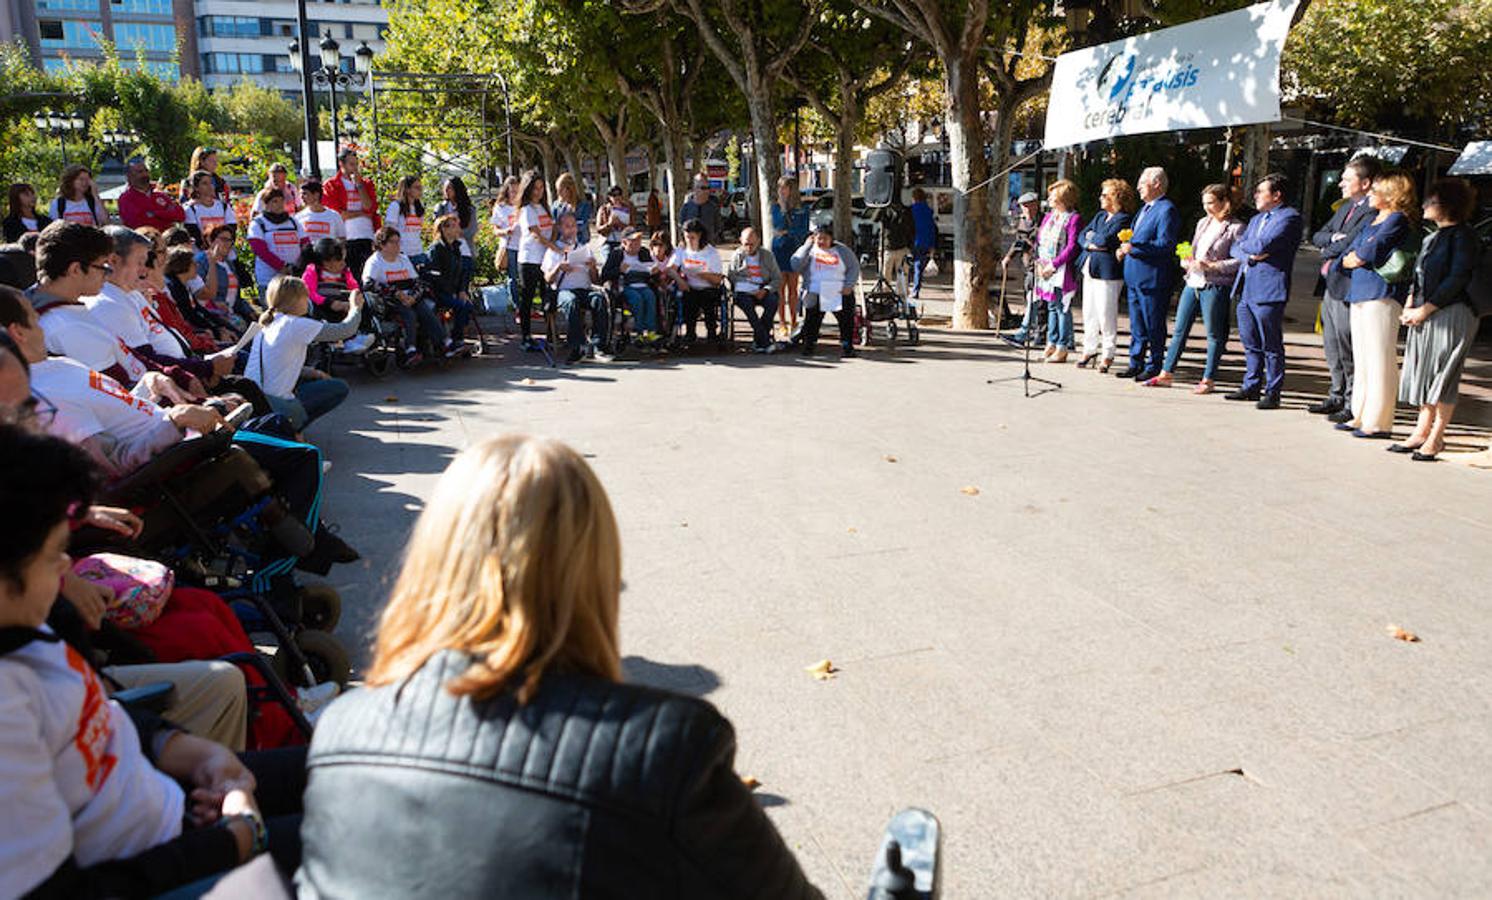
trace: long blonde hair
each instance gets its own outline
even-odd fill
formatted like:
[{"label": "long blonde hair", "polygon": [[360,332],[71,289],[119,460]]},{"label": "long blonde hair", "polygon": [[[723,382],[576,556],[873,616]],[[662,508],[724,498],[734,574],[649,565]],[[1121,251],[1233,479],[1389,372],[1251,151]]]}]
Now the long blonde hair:
[{"label": "long blonde hair", "polygon": [[297,307],[296,300],[309,301],[309,291],[303,280],[295,275],[280,274],[273,277],[265,292],[265,310],[258,319],[262,326],[267,327],[271,324],[277,312],[288,315],[293,314],[288,311]]},{"label": "long blonde hair", "polygon": [[506,435],[485,441],[460,453],[443,474],[412,533],[403,567],[381,620],[366,681],[370,685],[387,685],[413,674],[438,652],[455,649],[474,658],[468,670],[445,685],[451,693],[484,699],[512,686],[520,704],[532,699],[546,671],[569,671],[620,681],[618,630],[621,557],[618,529],[607,495],[593,471],[575,451],[558,441],[522,435]]}]

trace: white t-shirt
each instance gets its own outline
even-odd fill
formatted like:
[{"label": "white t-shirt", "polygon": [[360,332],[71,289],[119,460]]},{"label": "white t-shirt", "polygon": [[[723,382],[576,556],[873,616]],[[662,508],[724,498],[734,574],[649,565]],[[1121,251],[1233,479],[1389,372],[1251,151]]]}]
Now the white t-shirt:
[{"label": "white t-shirt", "polygon": [[401,248],[415,256],[423,252],[423,216],[415,214],[414,209],[404,210],[399,201],[395,200],[389,204],[385,216],[385,225],[399,229],[401,237]]},{"label": "white t-shirt", "polygon": [[346,196],[346,212],[351,213],[363,212],[371,214],[365,217],[344,220],[346,240],[373,240],[374,231],[371,213],[375,210],[365,209],[359,182],[342,175],[340,179]]},{"label": "white t-shirt", "polygon": [[370,282],[384,285],[414,279],[417,275],[417,271],[407,255],[401,252],[395,261],[391,262],[385,259],[381,253],[375,252],[365,263],[361,280],[365,284]]},{"label": "white t-shirt", "polygon": [[121,338],[104,327],[86,305],[56,305],[42,312],[40,320],[48,352],[75,360],[86,368],[102,372],[118,364],[134,383],[147,371],[146,366],[130,352],[128,347]]},{"label": "white t-shirt", "polygon": [[843,309],[842,293],[845,285],[846,267],[836,248],[824,249],[815,246],[810,250],[811,258],[806,290],[819,296],[820,309],[828,314]]},{"label": "white t-shirt", "polygon": [[306,359],[307,348],[321,330],[322,323],[308,317],[276,314],[271,323],[254,338],[244,372],[245,376],[256,382],[267,395],[282,398],[292,397]]},{"label": "white t-shirt", "polygon": [[[172,356],[180,356],[181,350],[156,317],[148,313],[149,303],[138,291],[128,291],[105,280],[100,295],[80,297],[99,326],[118,337],[130,348],[146,345]],[[156,337],[165,337],[168,342],[158,346],[156,342]]]},{"label": "white t-shirt", "polygon": [[185,205],[185,223],[197,225],[204,241],[208,240],[213,229],[226,224],[236,226],[237,222],[235,211],[220,200],[215,198],[211,204],[204,204],[195,200],[189,200]]},{"label": "white t-shirt", "polygon": [[[303,235],[298,221],[292,216],[288,216],[284,222],[278,224],[271,222],[264,216],[257,216],[251,221],[248,232],[248,238],[264,240],[273,254],[288,264],[294,263],[299,257]],[[259,284],[266,285],[280,272],[255,255],[255,277]]]},{"label": "white t-shirt", "polygon": [[166,420],[166,411],[148,399],[137,397],[113,379],[72,359],[51,357],[31,367],[32,390],[57,408],[56,416],[48,430],[55,436],[76,444],[104,432],[122,443],[132,443],[160,429],[160,423]]},{"label": "white t-shirt", "polygon": [[737,278],[733,286],[734,291],[742,293],[753,293],[761,288],[767,281],[761,267],[761,250],[756,254],[742,259],[743,275]]},{"label": "white t-shirt", "polygon": [[25,230],[24,233],[33,233],[38,232],[38,222],[37,218],[21,216],[19,218],[22,225]]},{"label": "white t-shirt", "polygon": [[324,207],[320,212],[314,212],[308,207],[297,212],[294,217],[301,226],[303,232],[308,240],[313,243],[324,238],[328,238],[346,240],[346,228],[340,214],[333,210]]},{"label": "white t-shirt", "polygon": [[589,266],[595,258],[587,245],[577,245],[562,253],[551,249],[546,249],[542,263],[542,267],[546,275],[555,271],[562,263],[580,267],[574,271],[566,271],[555,284],[555,290],[583,290],[591,287]]},{"label": "white t-shirt", "polygon": [[17,897],[37,887],[72,855],[81,867],[127,858],[179,836],[185,807],[184,792],[172,779],[152,766],[142,751],[139,734],[121,706],[109,698],[97,674],[71,646],[59,641],[36,640],[0,658],[0,734],[6,735],[0,771],[0,863],[0,896]]},{"label": "white t-shirt", "polygon": [[699,275],[702,273],[722,274],[723,270],[719,253],[713,245],[707,245],[699,250],[691,250],[685,247],[677,248],[670,260],[669,265],[677,269],[685,278],[690,288],[696,290],[704,290],[713,287]]},{"label": "white t-shirt", "polygon": [[55,221],[68,221],[92,226],[96,226],[98,222],[93,210],[87,200],[68,200],[64,201],[60,198],[54,198],[50,207],[51,218]]},{"label": "white t-shirt", "polygon": [[506,240],[506,248],[517,251],[521,240],[521,235],[517,232],[518,221],[517,210],[512,206],[505,204],[497,204],[493,208],[489,221],[494,227]]},{"label": "white t-shirt", "polygon": [[530,204],[522,209],[518,216],[517,228],[520,236],[519,249],[519,263],[541,264],[547,248],[533,234],[529,229],[537,227],[544,238],[552,239],[553,221],[549,212],[540,204]]},{"label": "white t-shirt", "polygon": [[627,254],[624,251],[620,268],[624,283],[629,280],[626,276],[636,273],[644,273],[650,275],[658,270],[658,265],[657,261],[642,261],[639,254]]}]

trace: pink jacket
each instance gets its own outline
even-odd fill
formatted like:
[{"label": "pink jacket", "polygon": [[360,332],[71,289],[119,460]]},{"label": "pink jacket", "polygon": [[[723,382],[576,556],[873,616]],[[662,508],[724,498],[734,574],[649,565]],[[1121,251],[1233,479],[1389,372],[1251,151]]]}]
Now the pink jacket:
[{"label": "pink jacket", "polygon": [[[1038,248],[1038,263],[1044,262],[1063,273],[1062,288],[1064,296],[1070,297],[1076,288],[1076,280],[1075,263],[1081,252],[1079,235],[1082,224],[1081,216],[1074,212],[1069,215],[1061,236],[1057,253],[1049,259],[1042,258]],[[1049,211],[1045,215],[1037,231],[1037,240],[1050,221],[1060,213]],[[1041,287],[1038,282],[1037,293],[1043,300],[1052,300],[1055,293]]]}]

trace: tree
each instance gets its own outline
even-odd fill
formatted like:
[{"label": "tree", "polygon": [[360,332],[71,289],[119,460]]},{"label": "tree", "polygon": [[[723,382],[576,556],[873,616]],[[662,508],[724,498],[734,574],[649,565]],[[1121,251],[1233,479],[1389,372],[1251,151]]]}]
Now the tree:
[{"label": "tree", "polygon": [[90,109],[113,107],[118,110],[121,121],[136,131],[147,149],[157,177],[172,178],[178,173],[185,174],[193,149],[206,139],[205,129],[200,126],[194,111],[184,101],[177,85],[165,79],[142,64],[131,67],[124,66],[114,47],[106,41],[103,45],[104,56],[101,64],[72,67],[69,74],[78,84],[84,105]]},{"label": "tree", "polygon": [[1307,102],[1330,120],[1354,127],[1405,130],[1450,141],[1464,133],[1485,134],[1492,126],[1492,42],[1492,0],[1317,0],[1298,22],[1287,41],[1282,68],[1282,84],[1295,100]]},{"label": "tree", "polygon": [[835,232],[843,238],[851,234],[851,195],[855,138],[868,101],[895,86],[914,58],[914,45],[896,28],[879,19],[875,19],[844,0],[827,5],[805,51],[792,71],[784,72],[784,79],[794,86],[831,128],[835,149],[833,187]]},{"label": "tree", "polygon": [[226,121],[224,130],[242,134],[252,134],[277,147],[283,145],[298,146],[304,137],[304,126],[299,109],[276,90],[258,84],[245,77],[228,90],[218,92],[218,99],[225,114]]},{"label": "tree", "polygon": [[980,329],[988,327],[988,278],[992,265],[993,235],[991,230],[989,168],[984,152],[982,102],[979,84],[985,55],[992,47],[1002,50],[1012,38],[1021,36],[1041,5],[1035,0],[1012,0],[1001,5],[1000,15],[991,16],[990,0],[854,0],[863,10],[901,29],[930,48],[939,60],[945,95],[945,132],[948,138],[953,187],[954,257],[954,326],[959,328]]},{"label": "tree", "polygon": [[[824,0],[804,0],[800,4],[786,0],[722,0],[707,7],[704,0],[639,0],[630,7],[637,12],[652,12],[667,5],[694,23],[706,47],[711,51],[745,98],[755,145],[754,157],[758,211],[769,208],[781,170],[777,138],[776,83],[788,64],[806,44]],[[770,245],[774,233],[770,217],[762,213],[758,225],[764,244]]]}]

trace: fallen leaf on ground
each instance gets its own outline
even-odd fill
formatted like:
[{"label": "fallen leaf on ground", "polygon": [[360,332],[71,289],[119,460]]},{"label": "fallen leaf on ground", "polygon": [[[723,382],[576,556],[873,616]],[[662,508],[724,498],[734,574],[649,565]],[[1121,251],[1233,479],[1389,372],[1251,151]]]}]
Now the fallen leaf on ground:
[{"label": "fallen leaf on ground", "polygon": [[749,775],[744,775],[740,777],[740,779],[743,785],[749,790],[755,791],[761,785],[761,781],[753,776]]},{"label": "fallen leaf on ground", "polygon": [[384,402],[393,403],[397,403],[399,400],[398,396],[394,395],[389,395],[384,398]]},{"label": "fallen leaf on ground", "polygon": [[857,529],[852,526],[847,529],[848,533],[857,533]]},{"label": "fallen leaf on ground", "polygon": [[526,386],[531,386],[536,383],[532,377],[526,377],[521,379],[520,384]]},{"label": "fallen leaf on ground", "polygon": [[898,462],[898,458],[893,455],[884,455],[884,460],[889,463],[894,463]]},{"label": "fallen leaf on ground", "polygon": [[1420,642],[1421,640],[1418,635],[1393,624],[1389,624],[1386,628],[1387,634],[1397,640],[1408,642]]},{"label": "fallen leaf on ground", "polygon": [[961,493],[971,496],[976,496],[980,494],[979,488],[971,485],[965,486],[960,489]]},{"label": "fallen leaf on ground", "polygon": [[689,523],[685,522],[680,522],[680,527],[687,528]]},{"label": "fallen leaf on ground", "polygon": [[805,671],[812,675],[815,679],[823,681],[833,679],[839,670],[835,667],[830,660],[824,659],[815,664],[805,668]]}]

